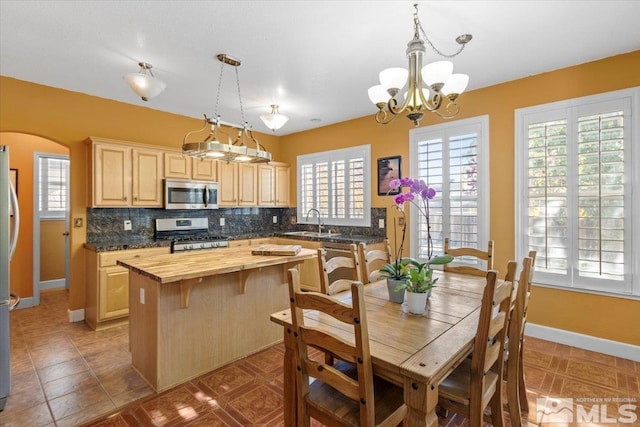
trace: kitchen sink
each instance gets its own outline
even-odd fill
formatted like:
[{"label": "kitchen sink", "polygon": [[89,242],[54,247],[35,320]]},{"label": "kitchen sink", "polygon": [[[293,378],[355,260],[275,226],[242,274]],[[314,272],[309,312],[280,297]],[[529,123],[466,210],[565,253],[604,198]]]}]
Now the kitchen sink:
[{"label": "kitchen sink", "polygon": [[326,232],[322,233],[311,231],[296,231],[294,232],[285,232],[284,235],[291,236],[302,236],[306,237],[327,238],[331,237],[340,236],[340,234],[338,233],[332,233]]}]

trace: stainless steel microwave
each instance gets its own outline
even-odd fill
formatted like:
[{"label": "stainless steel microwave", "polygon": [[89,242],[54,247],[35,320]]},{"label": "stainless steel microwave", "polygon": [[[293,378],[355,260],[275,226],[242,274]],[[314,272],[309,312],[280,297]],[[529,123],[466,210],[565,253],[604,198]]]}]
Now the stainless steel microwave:
[{"label": "stainless steel microwave", "polygon": [[166,179],[164,189],[164,205],[165,209],[218,209],[218,182]]}]

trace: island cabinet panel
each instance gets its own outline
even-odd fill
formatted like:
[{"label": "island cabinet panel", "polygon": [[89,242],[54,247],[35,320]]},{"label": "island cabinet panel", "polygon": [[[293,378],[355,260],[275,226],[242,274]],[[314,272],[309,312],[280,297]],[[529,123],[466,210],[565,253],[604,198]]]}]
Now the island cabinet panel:
[{"label": "island cabinet panel", "polygon": [[[288,290],[284,275],[284,265],[265,266],[248,277],[245,292],[241,293],[240,280],[241,272],[207,276],[191,288],[188,308],[181,308],[181,286],[179,282],[162,284],[134,271],[130,275],[130,342],[133,365],[158,392],[198,376],[231,362],[261,350],[282,340],[282,332],[269,319],[270,313],[288,308]],[[139,296],[144,294],[144,304]]]}]

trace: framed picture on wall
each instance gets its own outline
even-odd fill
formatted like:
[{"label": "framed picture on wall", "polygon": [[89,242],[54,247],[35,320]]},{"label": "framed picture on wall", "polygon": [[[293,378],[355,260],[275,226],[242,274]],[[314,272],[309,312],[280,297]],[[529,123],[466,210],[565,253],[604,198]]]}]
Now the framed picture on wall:
[{"label": "framed picture on wall", "polygon": [[389,157],[379,158],[377,161],[378,183],[378,195],[395,195],[400,193],[399,189],[390,191],[389,184],[392,180],[401,178],[401,156],[393,156]]},{"label": "framed picture on wall", "polygon": [[[18,170],[16,169],[10,169],[9,171],[9,175],[10,181],[14,188],[17,196],[18,192]],[[13,208],[10,203],[10,216],[13,216]]]}]

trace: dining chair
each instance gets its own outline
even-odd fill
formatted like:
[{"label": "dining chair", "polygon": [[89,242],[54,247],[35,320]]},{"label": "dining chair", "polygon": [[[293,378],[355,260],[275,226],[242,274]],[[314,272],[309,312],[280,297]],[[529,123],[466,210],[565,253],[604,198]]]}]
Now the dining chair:
[{"label": "dining chair", "polygon": [[[444,240],[444,254],[453,256],[455,258],[453,263],[445,264],[444,267],[444,271],[454,272],[458,273],[467,274],[484,277],[488,271],[493,269],[494,249],[494,241],[489,239],[486,251],[471,247],[458,247],[454,248],[450,247],[450,240],[447,236]],[[486,261],[486,269],[484,269],[470,265],[462,265],[456,262],[461,261],[461,258],[475,258],[478,262],[482,261]]]},{"label": "dining chair", "polygon": [[503,375],[506,381],[507,406],[512,426],[521,427],[522,407],[520,399],[520,387],[524,389],[525,400],[526,398],[526,390],[524,384],[523,372],[521,372],[523,333],[525,318],[525,307],[529,298],[530,291],[532,260],[530,256],[523,259],[523,265],[518,282],[517,290],[512,293],[515,295],[513,307],[508,322],[507,330],[508,342],[506,347],[504,369]]},{"label": "dining chair", "polygon": [[[350,289],[352,280],[362,282],[360,266],[358,258],[356,245],[352,243],[349,246],[346,256],[337,256],[327,259],[326,252],[323,248],[318,248],[318,257],[320,280],[320,291],[327,295],[332,295],[339,292]],[[330,282],[329,275],[337,271],[343,272],[342,276],[345,276],[349,278],[339,278]]]},{"label": "dining chair", "polygon": [[[299,425],[309,426],[311,416],[324,425],[357,426],[396,426],[403,422],[407,412],[402,388],[373,375],[364,298],[364,285],[360,282],[352,282],[350,288],[352,305],[348,305],[322,293],[301,291],[298,270],[289,268],[288,277],[293,334],[296,341],[296,367],[295,371],[296,391],[296,411]],[[345,326],[345,330],[353,331],[353,338],[346,339],[306,324],[304,310],[316,312],[311,316],[330,316]],[[340,360],[334,365],[328,365],[310,357],[311,348],[339,355]]]},{"label": "dining chair", "polygon": [[472,358],[465,358],[461,364],[440,383],[438,404],[441,408],[459,413],[469,419],[471,427],[481,427],[483,423],[483,412],[488,405],[491,409],[491,421],[494,426],[502,427],[504,424],[503,409],[501,401],[504,351],[504,341],[506,337],[506,323],[509,312],[513,283],[497,279],[497,272],[491,269],[486,275],[486,285],[484,291],[480,310],[478,327],[474,342]]},{"label": "dining chair", "polygon": [[525,338],[525,329],[527,318],[527,313],[531,295],[531,288],[533,279],[534,269],[537,252],[535,251],[529,251],[528,256],[531,260],[530,266],[528,274],[524,273],[524,278],[522,272],[520,278],[521,282],[525,281],[526,285],[526,292],[523,303],[522,322],[520,333],[520,344],[518,356],[518,393],[521,410],[528,413],[529,411],[524,375],[523,356],[523,349]]},{"label": "dining chair", "polygon": [[358,254],[361,271],[362,280],[365,285],[374,282],[380,278],[381,274],[380,269],[384,264],[393,262],[393,259],[389,240],[385,239],[383,242],[383,249],[379,249],[367,250],[367,246],[364,242],[360,242],[358,246]]}]

